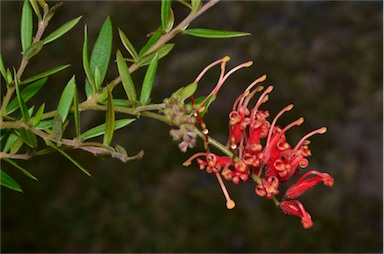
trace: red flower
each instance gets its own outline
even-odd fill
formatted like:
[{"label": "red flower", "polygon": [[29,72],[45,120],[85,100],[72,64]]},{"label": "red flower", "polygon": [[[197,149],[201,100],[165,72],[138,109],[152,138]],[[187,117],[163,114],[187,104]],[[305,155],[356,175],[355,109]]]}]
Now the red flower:
[{"label": "red flower", "polygon": [[297,200],[292,200],[288,201],[284,201],[280,203],[280,207],[284,213],[301,217],[301,221],[303,226],[305,229],[310,228],[313,224],[310,214],[307,212],[305,210],[302,204]]},{"label": "red flower", "polygon": [[[205,68],[194,82],[198,83],[207,70],[221,63],[221,71],[219,80],[210,94],[196,106],[192,98],[194,113],[205,137],[205,153],[197,153],[183,164],[187,167],[195,158],[201,169],[209,173],[215,173],[227,201],[227,208],[233,208],[235,204],[229,195],[221,177],[236,184],[251,178],[257,183],[255,190],[256,194],[274,201],[284,213],[299,216],[305,229],[313,225],[310,214],[306,212],[302,204],[297,200],[285,200],[299,197],[306,191],[321,182],[328,186],[332,186],[334,182],[333,178],[328,174],[312,170],[306,173],[292,186],[286,192],[280,204],[277,198],[280,186],[293,176],[299,173],[299,168],[306,168],[309,164],[308,158],[311,154],[308,138],[316,134],[322,134],[326,132],[325,127],[312,131],[306,135],[294,146],[287,141],[287,131],[294,127],[302,124],[304,120],[302,117],[284,127],[277,126],[277,121],[283,114],[294,108],[291,104],[282,109],[271,122],[268,120],[269,112],[260,108],[269,98],[269,94],[273,91],[273,86],[269,86],[264,90],[263,86],[256,85],[266,79],[265,75],[252,82],[234,102],[229,118],[229,135],[227,146],[230,150],[223,150],[227,155],[232,152],[233,156],[219,156],[210,152],[208,146],[209,141],[208,130],[199,114],[200,110],[205,109],[205,102],[212,96],[216,96],[224,81],[234,72],[241,68],[250,66],[252,62],[242,63],[225,74],[225,65],[230,58],[226,57],[216,61]],[[248,106],[255,95],[263,91],[252,108]]]},{"label": "red flower", "polygon": [[[303,193],[317,184],[322,181],[326,186],[332,187],[334,183],[334,180],[329,174],[325,173],[321,173],[317,171],[310,171],[306,173],[297,181],[297,183],[292,186],[286,191],[285,196],[285,197],[290,198],[295,198],[301,196]],[[310,175],[316,175],[313,177],[308,179],[304,179]]]}]

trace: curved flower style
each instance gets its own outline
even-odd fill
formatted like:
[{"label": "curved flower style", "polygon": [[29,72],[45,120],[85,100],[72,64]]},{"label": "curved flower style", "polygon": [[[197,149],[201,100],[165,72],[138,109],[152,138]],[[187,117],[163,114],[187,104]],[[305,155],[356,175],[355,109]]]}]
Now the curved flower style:
[{"label": "curved flower style", "polygon": [[[304,228],[310,228],[313,224],[309,214],[298,200],[285,200],[297,198],[321,181],[330,188],[335,180],[328,174],[312,170],[305,173],[295,184],[288,188],[280,203],[275,196],[279,194],[279,187],[296,174],[302,169],[307,168],[309,164],[308,157],[312,155],[309,146],[309,138],[316,134],[324,134],[327,129],[323,127],[308,133],[294,146],[287,141],[286,134],[294,127],[302,124],[304,120],[302,117],[284,127],[277,125],[278,119],[293,108],[292,104],[285,107],[270,121],[268,111],[259,108],[269,99],[269,95],[274,87],[269,85],[266,89],[258,84],[266,80],[265,75],[252,82],[234,102],[232,110],[229,114],[229,136],[225,153],[233,156],[219,156],[209,151],[208,142],[208,130],[199,113],[206,108],[207,102],[212,96],[216,98],[217,93],[227,78],[236,71],[242,68],[251,66],[252,62],[246,62],[225,73],[226,64],[229,60],[228,56],[214,62],[205,68],[196,79],[195,83],[199,82],[202,76],[211,68],[216,65],[221,64],[221,73],[217,84],[210,94],[199,104],[194,104],[193,114],[197,119],[196,123],[201,126],[206,137],[206,152],[197,153],[188,159],[183,165],[188,166],[194,160],[198,163],[200,169],[216,175],[227,201],[227,207],[231,210],[235,205],[230,197],[222,180],[221,176],[235,184],[247,181],[250,177],[256,182],[255,191],[257,195],[273,200],[284,213],[299,216]],[[253,107],[249,107],[250,102],[258,92],[262,92]]]}]

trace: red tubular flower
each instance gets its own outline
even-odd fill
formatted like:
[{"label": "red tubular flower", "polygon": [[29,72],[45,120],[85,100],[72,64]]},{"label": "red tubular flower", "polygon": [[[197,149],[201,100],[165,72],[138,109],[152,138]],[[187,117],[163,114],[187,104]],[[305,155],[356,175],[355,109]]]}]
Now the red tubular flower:
[{"label": "red tubular flower", "polygon": [[275,195],[279,194],[278,185],[279,187],[279,180],[275,177],[269,177],[267,182],[265,179],[261,179],[262,182],[263,183],[256,186],[255,189],[256,194],[262,197],[266,196],[268,199],[272,199],[273,195]]},{"label": "red tubular flower", "polygon": [[304,228],[306,229],[310,228],[313,224],[310,214],[306,212],[303,206],[300,201],[296,200],[291,200],[289,201],[284,201],[280,203],[280,207],[284,213],[291,215],[295,215],[296,216],[301,217],[301,221]]},{"label": "red tubular flower", "polygon": [[[306,191],[314,186],[320,182],[323,182],[325,186],[326,185],[330,187],[332,187],[334,182],[334,180],[329,174],[325,173],[321,173],[317,171],[312,170],[303,175],[297,182],[297,183],[292,186],[286,191],[285,196],[285,197],[290,198],[295,198],[300,196]],[[313,177],[308,179],[304,179],[310,175],[316,175]]]}]

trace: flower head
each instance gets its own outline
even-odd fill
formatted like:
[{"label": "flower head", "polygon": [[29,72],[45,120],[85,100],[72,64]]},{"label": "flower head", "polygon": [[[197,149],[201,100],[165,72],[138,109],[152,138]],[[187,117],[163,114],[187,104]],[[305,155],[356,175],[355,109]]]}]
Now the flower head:
[{"label": "flower head", "polygon": [[[224,57],[207,66],[196,79],[195,83],[199,82],[203,75],[211,68],[220,64],[221,71],[219,79],[212,91],[201,103],[195,105],[193,97],[191,99],[193,107],[192,113],[196,118],[196,124],[200,125],[205,136],[205,152],[198,153],[189,158],[183,165],[188,166],[194,159],[198,164],[201,170],[215,174],[226,198],[228,208],[233,208],[234,204],[223,182],[222,178],[237,184],[253,179],[256,183],[255,190],[256,194],[274,201],[277,206],[281,208],[284,213],[295,215],[300,217],[304,228],[309,228],[313,225],[310,214],[304,208],[299,200],[285,200],[299,197],[306,191],[321,182],[328,186],[332,186],[334,182],[333,178],[328,174],[312,170],[304,174],[293,186],[289,187],[284,196],[283,201],[279,202],[276,197],[280,193],[279,187],[291,178],[299,173],[299,168],[303,169],[309,166],[308,158],[312,155],[309,145],[309,138],[316,134],[322,134],[326,132],[325,127],[312,131],[302,137],[296,145],[292,145],[287,137],[292,128],[302,124],[304,120],[302,117],[284,127],[278,125],[278,120],[287,112],[293,109],[293,104],[286,106],[270,121],[270,115],[268,111],[263,109],[263,104],[268,100],[274,86],[269,86],[265,89],[259,84],[267,79],[265,75],[255,80],[237,97],[229,114],[229,135],[226,147],[215,145],[228,156],[220,156],[213,153],[209,150],[208,144],[210,140],[208,130],[199,112],[204,111],[209,99],[217,96],[219,90],[231,74],[242,68],[251,66],[252,62],[247,62],[239,65],[226,73],[225,68],[230,57]],[[256,93],[261,93],[253,107],[251,107],[251,100],[256,97]],[[188,132],[184,132],[183,138],[185,143],[185,136],[193,138]],[[173,135],[180,136],[182,129]],[[184,148],[187,144],[180,143]]]}]

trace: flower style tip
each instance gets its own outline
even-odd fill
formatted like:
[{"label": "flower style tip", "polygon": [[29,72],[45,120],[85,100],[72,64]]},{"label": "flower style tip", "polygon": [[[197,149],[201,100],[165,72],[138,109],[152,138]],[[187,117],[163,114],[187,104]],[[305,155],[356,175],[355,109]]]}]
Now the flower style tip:
[{"label": "flower style tip", "polygon": [[327,130],[327,128],[325,127],[323,127],[318,130],[318,134],[324,134]]},{"label": "flower style tip", "polygon": [[222,61],[225,62],[229,62],[230,60],[230,56],[226,56],[222,58]]},{"label": "flower style tip", "polygon": [[303,206],[300,201],[296,200],[292,200],[288,201],[284,201],[280,203],[280,207],[284,213],[291,215],[294,215],[300,217],[301,219],[302,224],[305,229],[312,227],[313,223],[310,214],[306,212]]},{"label": "flower style tip", "polygon": [[242,66],[246,67],[250,67],[253,63],[253,61],[249,61],[243,64],[245,65]]},{"label": "flower style tip", "polygon": [[226,205],[227,209],[233,209],[235,206],[235,202],[232,200],[230,200],[226,202]]}]

